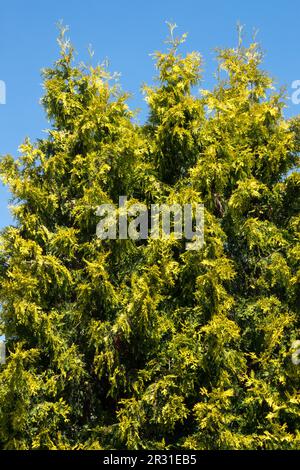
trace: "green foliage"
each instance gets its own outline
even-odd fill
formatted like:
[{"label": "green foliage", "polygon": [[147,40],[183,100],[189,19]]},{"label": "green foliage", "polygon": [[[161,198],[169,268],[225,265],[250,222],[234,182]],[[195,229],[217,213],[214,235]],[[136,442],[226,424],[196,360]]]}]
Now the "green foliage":
[{"label": "green foliage", "polygon": [[[260,68],[262,56],[257,44],[218,51],[219,76],[215,89],[196,96],[193,89],[200,84],[202,59],[196,52],[182,56],[178,50],[185,38],[174,39],[172,25],[168,51],[156,54],[157,86],[144,88],[150,116],[144,126],[136,124],[126,102],[128,96],[122,92],[104,66],[75,65],[72,47],[63,34],[59,38],[61,54],[53,68],[44,70],[44,107],[52,125],[45,138],[33,143],[26,139],[18,159],[8,156],[1,158],[0,171],[14,198],[12,209],[16,223],[2,231],[0,250],[0,273],[1,329],[6,335],[7,363],[0,368],[0,447],[7,449],[300,449],[299,367],[291,363],[291,343],[299,337],[300,273],[299,207],[300,179],[297,171],[300,134],[299,118],[288,120],[283,117],[284,97],[274,91],[271,78]],[[117,202],[120,195],[145,203],[203,203],[205,207],[205,243],[200,251],[186,251],[183,240],[100,240],[96,237],[97,205]]]}]

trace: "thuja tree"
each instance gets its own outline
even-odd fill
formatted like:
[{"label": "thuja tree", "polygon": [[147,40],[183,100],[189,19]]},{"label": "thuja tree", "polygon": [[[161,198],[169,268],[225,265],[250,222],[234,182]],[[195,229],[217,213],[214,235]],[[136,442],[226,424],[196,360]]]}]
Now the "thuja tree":
[{"label": "thuja tree", "polygon": [[[72,48],[62,35],[59,40],[62,53],[53,68],[44,71],[45,94],[42,102],[52,125],[45,139],[22,144],[20,158],[2,157],[1,175],[14,197],[12,208],[16,223],[2,231],[0,259],[1,328],[6,337],[7,361],[0,371],[0,442],[3,449],[174,449],[300,449],[299,367],[291,361],[291,345],[299,336],[299,222],[299,121],[283,118],[284,96],[274,91],[272,81],[261,69],[262,56],[257,44],[218,51],[218,79],[214,90],[195,93],[201,81],[201,58],[197,52],[183,56],[179,49],[185,38],[174,38],[172,26],[167,52],[156,53],[157,85],[143,88],[150,113],[145,125],[137,125],[126,103],[127,95],[121,92],[104,66],[75,65]],[[117,203],[122,194],[132,202],[167,204],[203,203],[205,208],[205,241],[201,250],[187,251],[185,239],[101,240],[96,236],[97,208],[102,203]]]}]

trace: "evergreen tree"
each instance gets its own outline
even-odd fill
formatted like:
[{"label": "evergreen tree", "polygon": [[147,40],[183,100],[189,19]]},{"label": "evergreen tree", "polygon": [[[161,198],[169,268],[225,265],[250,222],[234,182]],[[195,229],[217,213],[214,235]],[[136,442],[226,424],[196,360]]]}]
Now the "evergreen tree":
[{"label": "evergreen tree", "polygon": [[[21,146],[22,156],[16,160],[9,156],[1,158],[1,175],[14,197],[13,213],[17,224],[4,229],[1,236],[0,269],[1,328],[6,336],[7,362],[0,370],[0,446],[5,449],[295,449],[300,448],[299,367],[291,362],[291,346],[299,334],[300,274],[299,212],[300,180],[298,171],[300,120],[283,118],[284,96],[274,91],[271,78],[261,70],[262,55],[257,43],[218,51],[218,82],[212,91],[193,92],[201,80],[201,56],[195,52],[183,56],[179,49],[186,36],[174,38],[172,24],[168,51],[156,54],[157,86],[144,88],[150,116],[144,126],[135,124],[126,102],[128,96],[122,92],[104,66],[74,65],[73,50],[63,31],[59,39],[61,55],[53,68],[44,70],[45,95],[42,102],[52,125],[46,137],[33,144],[28,140]],[[132,202],[155,204],[205,204],[205,232],[203,249],[187,251],[184,239],[100,240],[96,235],[98,205],[116,203],[123,194]]]}]

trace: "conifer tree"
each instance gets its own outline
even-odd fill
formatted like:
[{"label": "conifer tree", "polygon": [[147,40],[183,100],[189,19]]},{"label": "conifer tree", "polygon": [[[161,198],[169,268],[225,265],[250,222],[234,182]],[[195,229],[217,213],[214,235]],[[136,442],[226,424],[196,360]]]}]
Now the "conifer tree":
[{"label": "conifer tree", "polygon": [[[284,119],[284,95],[274,92],[272,79],[261,69],[262,54],[257,43],[218,51],[218,82],[212,91],[202,90],[200,95],[194,92],[200,86],[202,58],[195,52],[183,56],[179,50],[186,37],[176,38],[171,24],[168,51],[156,53],[157,86],[144,88],[150,116],[144,125],[136,125],[126,102],[128,96],[121,91],[104,65],[94,67],[74,64],[74,52],[63,31],[59,39],[61,54],[53,68],[44,70],[45,94],[42,101],[52,125],[46,137],[35,142],[24,141],[21,158],[2,157],[1,175],[14,197],[15,226],[5,227],[1,237],[0,270],[1,329],[6,336],[7,362],[0,370],[0,447],[9,449],[300,449],[299,367],[291,362],[291,346],[299,333],[299,263],[300,259],[299,226],[299,119]],[[116,203],[123,194],[131,201],[147,204],[205,204],[204,246],[199,250],[186,250],[185,239],[100,240],[96,235],[98,205]]]}]

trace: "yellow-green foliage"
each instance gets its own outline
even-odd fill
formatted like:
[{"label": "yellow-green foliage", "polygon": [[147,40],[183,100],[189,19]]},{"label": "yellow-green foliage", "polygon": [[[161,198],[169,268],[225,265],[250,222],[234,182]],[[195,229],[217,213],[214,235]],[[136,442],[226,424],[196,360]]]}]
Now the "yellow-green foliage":
[{"label": "yellow-green foliage", "polygon": [[[284,98],[273,90],[271,78],[261,70],[262,57],[257,44],[218,51],[219,79],[215,89],[196,94],[194,86],[200,86],[202,59],[196,51],[183,57],[178,50],[185,38],[174,39],[172,27],[168,51],[155,54],[158,73],[157,86],[144,88],[150,116],[144,125],[137,125],[122,93],[103,66],[94,67],[74,64],[73,49],[63,35],[59,39],[62,53],[53,68],[44,70],[45,95],[42,102],[52,125],[46,137],[33,144],[28,139],[21,147],[21,158],[2,157],[0,171],[14,198],[13,210],[15,224],[2,230],[0,249],[0,271],[1,331],[6,336],[7,362],[0,368],[0,447],[4,449],[293,449],[300,448],[300,406],[299,387],[300,367],[291,362],[291,345],[299,336],[300,274],[299,211],[300,179],[297,171],[300,134],[299,119],[286,120],[283,115]],[[145,203],[205,203],[205,244],[200,251],[185,251],[185,240],[99,240],[96,236],[96,207],[104,203],[117,203],[120,195]]]}]

